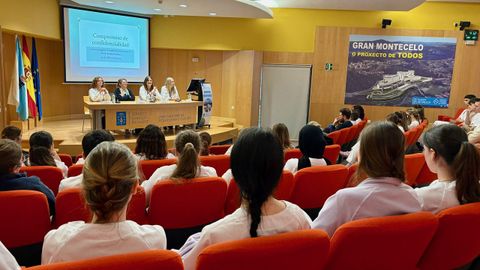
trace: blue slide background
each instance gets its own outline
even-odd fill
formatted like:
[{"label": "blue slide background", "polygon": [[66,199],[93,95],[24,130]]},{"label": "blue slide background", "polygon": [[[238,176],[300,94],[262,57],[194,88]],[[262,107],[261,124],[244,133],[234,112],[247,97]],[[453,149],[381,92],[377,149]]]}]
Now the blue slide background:
[{"label": "blue slide background", "polygon": [[141,82],[149,72],[149,20],[144,18],[120,15],[64,7],[65,52],[65,78],[67,82],[90,82],[94,76],[102,76],[105,81],[115,81],[119,78],[124,78],[133,82]]}]

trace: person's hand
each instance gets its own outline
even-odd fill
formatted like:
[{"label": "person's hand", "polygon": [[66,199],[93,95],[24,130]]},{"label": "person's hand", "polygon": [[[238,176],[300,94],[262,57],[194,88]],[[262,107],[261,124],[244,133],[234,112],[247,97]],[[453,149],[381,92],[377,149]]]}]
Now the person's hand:
[{"label": "person's hand", "polygon": [[107,93],[107,89],[105,88],[101,88],[100,91],[102,94],[106,94]]}]

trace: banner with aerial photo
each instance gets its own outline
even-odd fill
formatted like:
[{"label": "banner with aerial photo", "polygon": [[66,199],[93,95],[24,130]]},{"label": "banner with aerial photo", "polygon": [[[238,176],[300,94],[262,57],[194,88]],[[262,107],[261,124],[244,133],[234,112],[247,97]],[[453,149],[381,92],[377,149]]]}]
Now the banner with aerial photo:
[{"label": "banner with aerial photo", "polygon": [[418,104],[427,107],[448,107],[456,48],[456,38],[419,37],[407,36],[380,36],[350,35],[349,53],[347,73],[347,80],[345,100],[345,104],[377,105],[382,106],[410,106]]}]

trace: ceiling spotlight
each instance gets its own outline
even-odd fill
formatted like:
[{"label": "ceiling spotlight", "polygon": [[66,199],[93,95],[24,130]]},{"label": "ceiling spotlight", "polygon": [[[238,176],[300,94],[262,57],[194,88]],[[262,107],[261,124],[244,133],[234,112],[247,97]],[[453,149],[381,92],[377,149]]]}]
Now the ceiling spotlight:
[{"label": "ceiling spotlight", "polygon": [[215,16],[218,14],[215,12],[209,12],[209,16]]},{"label": "ceiling spotlight", "polygon": [[180,4],[179,7],[185,8],[189,7],[185,4]]},{"label": "ceiling spotlight", "polygon": [[113,4],[115,2],[113,1],[105,1],[106,4]]},{"label": "ceiling spotlight", "polygon": [[391,25],[392,21],[391,19],[382,19],[382,28],[385,29],[386,27]]}]

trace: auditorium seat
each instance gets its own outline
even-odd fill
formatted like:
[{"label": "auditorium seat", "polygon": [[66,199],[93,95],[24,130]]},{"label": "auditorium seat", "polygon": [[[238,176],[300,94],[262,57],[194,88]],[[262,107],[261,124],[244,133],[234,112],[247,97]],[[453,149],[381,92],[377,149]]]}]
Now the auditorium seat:
[{"label": "auditorium seat", "polygon": [[336,143],[334,144],[337,144],[342,145],[346,143],[346,140],[350,132],[350,128],[344,128],[338,131],[340,131],[340,134]]},{"label": "auditorium seat", "polygon": [[332,139],[333,140],[333,144],[338,144],[338,142],[340,135],[340,131],[335,131],[330,133],[326,136]]},{"label": "auditorium seat", "polygon": [[301,150],[297,148],[295,149],[289,149],[284,151],[284,160],[285,164],[289,159],[295,158],[299,159],[302,155]]},{"label": "auditorium seat", "polygon": [[320,209],[323,205],[327,198],[334,194],[339,190],[345,187],[347,183],[348,169],[342,165],[332,165],[330,166],[316,166],[302,169],[295,174],[295,187],[290,200],[291,202],[296,204],[307,212],[310,217],[314,218],[317,216]]},{"label": "auditorium seat", "polygon": [[58,155],[60,158],[63,163],[64,161],[64,164],[68,167],[72,166],[73,164],[72,156],[68,154],[58,154]]},{"label": "auditorium seat", "polygon": [[144,175],[144,179],[149,179],[154,172],[160,167],[175,164],[177,160],[175,159],[164,159],[160,160],[143,160],[139,162],[139,166]]},{"label": "auditorium seat", "polygon": [[[69,188],[59,193],[56,198],[56,216],[54,222],[54,227],[57,228],[66,223],[73,221],[81,221],[90,222],[92,218],[92,214],[86,205],[81,189],[77,188]],[[143,187],[139,186],[138,185],[136,193],[134,193],[129,203],[127,210],[127,219],[132,220],[140,224],[148,224],[148,219],[146,215],[146,196]]]},{"label": "auditorium seat", "polygon": [[224,155],[226,152],[231,146],[232,145],[228,144],[226,145],[213,145],[209,147],[209,151],[211,155]]},{"label": "auditorium seat", "polygon": [[51,189],[55,196],[57,195],[60,182],[64,179],[63,174],[61,169],[56,167],[50,166],[32,166],[30,167],[21,167],[20,172],[25,173],[29,176],[35,176],[39,177],[44,184]]},{"label": "auditorium seat", "polygon": [[336,164],[338,159],[341,148],[341,146],[337,144],[332,144],[334,145],[328,145],[325,147],[324,156],[327,159],[333,164]]},{"label": "auditorium seat", "polygon": [[406,184],[410,185],[411,186],[415,186],[416,184],[416,180],[421,171],[424,166],[425,164],[426,166],[425,159],[423,153],[415,153],[417,154],[413,154],[405,155],[405,176]]},{"label": "auditorium seat", "polygon": [[359,127],[358,125],[354,125],[348,128],[350,129],[348,135],[345,140],[345,143],[349,143],[353,141],[355,138],[356,133],[357,135],[357,131]]},{"label": "auditorium seat", "polygon": [[363,120],[361,121],[357,124],[358,126],[358,128],[356,134],[354,138],[357,139],[358,139],[361,133],[365,127],[367,123],[367,120]]},{"label": "auditorium seat", "polygon": [[4,191],[0,192],[0,211],[2,218],[0,224],[0,240],[10,251],[13,254],[20,265],[27,266],[35,265],[40,263],[42,245],[44,237],[51,228],[49,207],[46,196],[38,191],[22,190]]},{"label": "auditorium seat", "polygon": [[76,165],[72,165],[72,166],[68,168],[68,171],[67,176],[70,177],[77,176],[81,174],[82,174],[83,170],[83,164],[80,164]]},{"label": "auditorium seat", "polygon": [[437,216],[439,220],[439,225],[433,238],[419,263],[419,268],[423,270],[452,269],[457,269],[466,265],[480,255],[480,235],[479,231],[480,225],[480,203],[473,203],[442,210]]},{"label": "auditorium seat", "polygon": [[418,186],[424,186],[428,185],[435,180],[439,179],[438,178],[437,174],[430,171],[426,162],[425,161],[415,181],[417,187]]},{"label": "auditorium seat", "polygon": [[411,144],[411,140],[412,142],[414,135],[415,137],[415,132],[412,128],[411,130],[409,130],[405,132],[404,131],[405,141],[405,148],[408,148]]},{"label": "auditorium seat", "polygon": [[258,237],[226,242],[212,245],[204,249],[199,255],[197,261],[197,270],[243,270],[286,269],[319,270],[323,269],[327,260],[329,247],[329,239],[326,233],[321,230],[303,230],[290,232],[269,236]]},{"label": "auditorium seat", "polygon": [[180,182],[169,180],[163,180],[157,183],[153,188],[149,205],[148,213],[148,217],[151,224],[157,224],[162,226],[166,229],[167,237],[167,244],[169,248],[179,248],[191,234],[200,231],[203,226],[224,217],[224,208],[227,191],[227,184],[221,177],[207,177],[191,179]]},{"label": "auditorium seat", "polygon": [[381,270],[387,269],[394,270],[417,269],[416,266],[432,238],[438,225],[438,219],[431,212],[419,212],[417,213],[395,216],[370,218],[353,221],[345,224],[338,228],[331,239],[330,254],[327,265],[327,269],[331,270],[358,269]]},{"label": "auditorium seat", "polygon": [[458,108],[454,116],[452,117],[444,115],[438,115],[438,120],[443,121],[445,121],[456,120],[465,109],[466,108]]},{"label": "auditorium seat", "polygon": [[183,264],[180,255],[174,251],[164,250],[148,250],[143,252],[129,253],[103,257],[99,257],[85,260],[57,263],[32,267],[25,269],[28,270],[89,270],[93,269],[98,270],[129,270],[133,269],[152,270],[162,269],[175,270],[183,270]]},{"label": "auditorium seat", "polygon": [[200,161],[201,165],[206,166],[214,167],[218,176],[222,176],[230,167],[230,156],[226,155],[213,155],[211,156],[200,156]]}]

